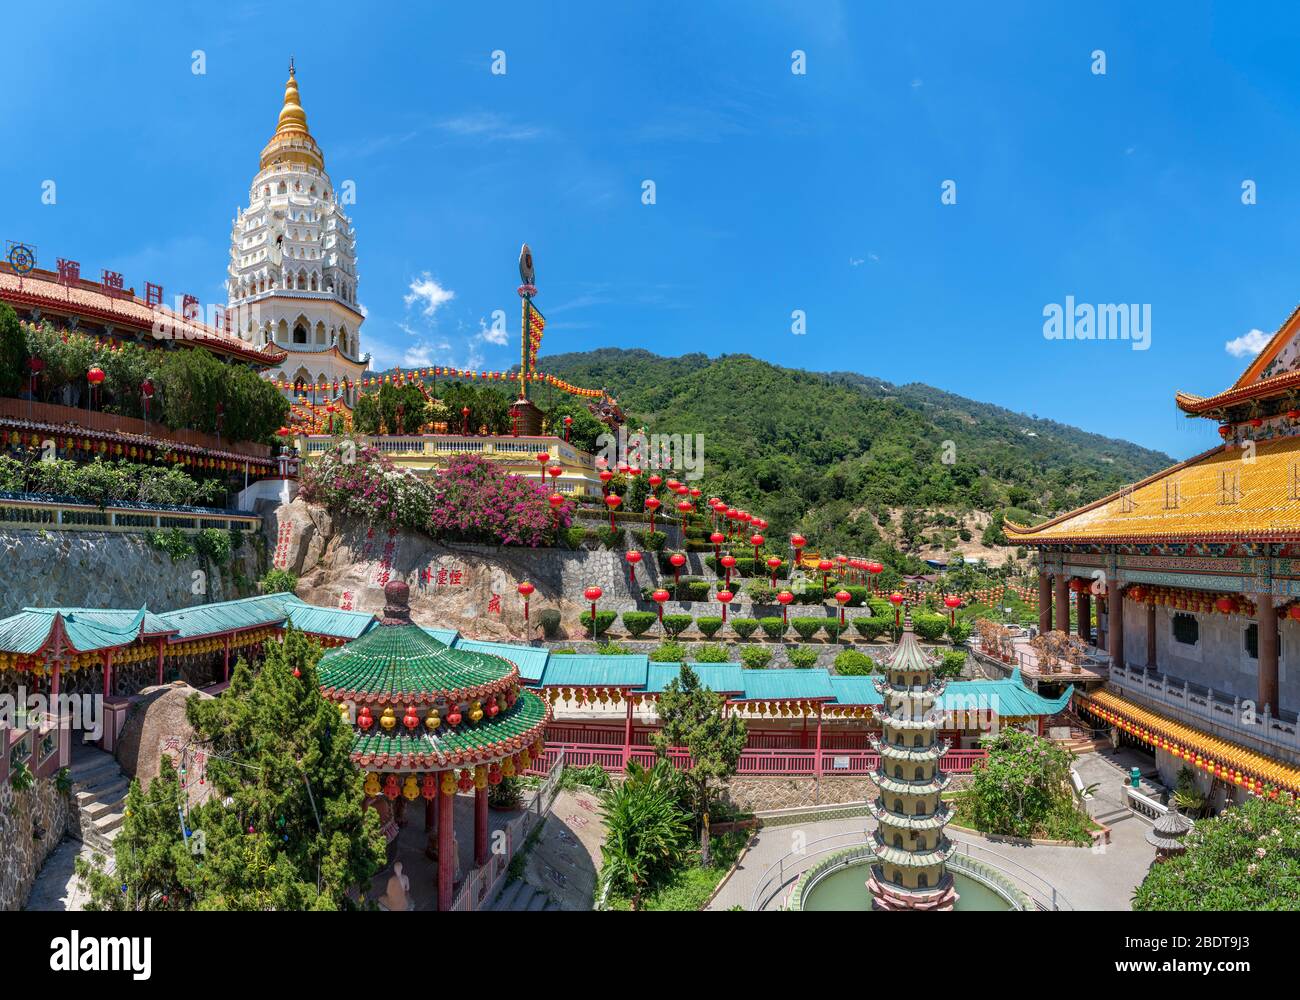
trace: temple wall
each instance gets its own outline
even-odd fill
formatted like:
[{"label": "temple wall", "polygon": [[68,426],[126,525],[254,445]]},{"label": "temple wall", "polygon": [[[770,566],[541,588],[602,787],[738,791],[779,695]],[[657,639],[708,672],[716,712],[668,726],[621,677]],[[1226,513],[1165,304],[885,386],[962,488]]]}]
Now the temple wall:
[{"label": "temple wall", "polygon": [[[1251,621],[1242,617],[1217,614],[1196,614],[1199,624],[1199,641],[1194,647],[1179,643],[1173,637],[1173,608],[1156,607],[1157,664],[1161,672],[1244,699],[1253,700],[1258,696],[1258,662],[1246,653],[1244,634]],[[1279,625],[1281,644],[1279,660],[1279,689],[1282,710],[1300,711],[1300,622],[1281,618]],[[1145,607],[1124,600],[1125,662],[1131,666],[1144,666],[1147,662],[1147,615]]]},{"label": "temple wall", "polygon": [[8,780],[0,784],[0,911],[12,911],[22,908],[43,863],[58,845],[69,823],[70,797],[58,791],[54,779],[42,778],[25,791],[15,791]]}]

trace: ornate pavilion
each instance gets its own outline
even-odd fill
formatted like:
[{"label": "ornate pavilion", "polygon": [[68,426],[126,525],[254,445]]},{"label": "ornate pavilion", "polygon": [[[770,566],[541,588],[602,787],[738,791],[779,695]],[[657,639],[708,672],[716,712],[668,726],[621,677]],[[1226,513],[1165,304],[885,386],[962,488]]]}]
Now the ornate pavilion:
[{"label": "ornate pavilion", "polygon": [[871,737],[871,745],[881,757],[875,780],[881,795],[867,804],[879,825],[870,843],[878,860],[867,883],[877,910],[951,910],[957,899],[953,879],[945,867],[956,846],[943,835],[951,812],[940,796],[950,777],[938,767],[941,758],[948,752],[949,742],[937,739],[944,713],[937,705],[946,683],[933,675],[937,664],[918,645],[909,620],[897,647],[884,664],[885,676],[873,680],[884,701],[881,737]]},{"label": "ornate pavilion", "polygon": [[366,803],[379,810],[386,835],[391,842],[404,822],[407,803],[424,797],[429,856],[438,859],[437,896],[439,911],[451,910],[454,901],[457,847],[454,840],[454,813],[458,792],[474,792],[474,864],[481,867],[489,861],[488,788],[505,778],[524,773],[535,756],[541,758],[550,710],[541,697],[522,687],[519,667],[501,656],[449,647],[410,620],[408,584],[396,579],[384,586],[386,605],[378,624],[358,639],[324,654],[318,666],[322,694],[338,703],[342,717],[356,729],[351,759],[366,773]]},{"label": "ornate pavilion", "polygon": [[[1109,652],[1109,674],[1105,690],[1076,697],[1076,706],[1126,738],[1152,748],[1167,784],[1185,764],[1198,768],[1211,790],[1220,781],[1229,799],[1246,794],[1300,796],[1300,749],[1296,714],[1300,701],[1300,310],[1296,309],[1233,386],[1208,398],[1178,392],[1176,402],[1188,417],[1216,420],[1222,444],[1089,505],[1031,527],[1007,524],[1008,542],[1038,549],[1040,565],[1040,630],[1070,630],[1070,596],[1077,598],[1077,634]],[[1094,636],[1091,602],[1098,602]]]}]

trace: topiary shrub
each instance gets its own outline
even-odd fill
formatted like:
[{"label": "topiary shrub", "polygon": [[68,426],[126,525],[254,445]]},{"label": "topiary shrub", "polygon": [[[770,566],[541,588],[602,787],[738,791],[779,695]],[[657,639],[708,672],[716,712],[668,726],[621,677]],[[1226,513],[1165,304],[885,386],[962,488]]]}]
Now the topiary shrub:
[{"label": "topiary shrub", "polygon": [[810,640],[822,627],[828,619],[822,618],[799,617],[791,620],[791,624],[800,638],[806,641]]},{"label": "topiary shrub", "polygon": [[853,649],[846,649],[835,656],[834,665],[836,673],[845,676],[854,676],[870,674],[876,672],[876,663],[870,656]]},{"label": "topiary shrub", "polygon": [[874,640],[884,632],[892,623],[883,618],[873,617],[860,617],[853,619],[853,625],[860,635],[869,640]]},{"label": "topiary shrub", "polygon": [[809,668],[815,665],[818,659],[818,651],[799,647],[792,647],[787,650],[787,659],[793,667],[800,668]]},{"label": "topiary shrub", "polygon": [[750,646],[741,650],[741,661],[746,668],[753,669],[762,669],[767,667],[772,660],[773,652],[769,649],[759,646]]},{"label": "topiary shrub", "polygon": [[617,642],[604,642],[598,644],[596,650],[596,655],[604,656],[625,655],[633,654],[633,650],[627,646]]},{"label": "topiary shrub", "polygon": [[561,624],[561,617],[560,612],[554,609],[545,609],[539,613],[538,620],[543,632],[544,636],[549,639],[553,639],[558,637]]},{"label": "topiary shrub", "polygon": [[574,527],[564,528],[561,533],[563,541],[566,547],[572,550],[576,550],[580,548],[587,537],[589,531],[584,527],[576,526]]},{"label": "topiary shrub", "polygon": [[758,580],[753,580],[747,584],[747,591],[753,604],[774,604],[776,592],[769,583]]},{"label": "topiary shrub", "polygon": [[736,633],[744,639],[749,639],[759,627],[759,623],[756,619],[748,618],[733,618],[731,622],[732,626]]},{"label": "topiary shrub", "polygon": [[946,633],[953,643],[959,645],[965,643],[970,636],[972,631],[972,623],[967,619],[958,618],[952,623],[947,626]]},{"label": "topiary shrub", "polygon": [[758,620],[759,624],[765,634],[769,639],[778,640],[783,636],[787,628],[781,617],[765,617]]},{"label": "topiary shrub", "polygon": [[946,619],[940,615],[920,613],[912,615],[912,622],[913,630],[919,638],[931,641],[935,641],[943,637],[948,624]]},{"label": "topiary shrub", "polygon": [[679,642],[669,640],[661,643],[649,654],[649,660],[653,662],[664,662],[679,663],[684,661],[686,657],[686,646]]},{"label": "topiary shrub", "polygon": [[837,641],[841,632],[841,628],[838,619],[827,619],[823,626],[824,632],[831,641]]},{"label": "topiary shrub", "polygon": [[944,651],[941,664],[937,671],[939,677],[959,677],[966,664],[967,655],[964,650]]},{"label": "topiary shrub", "polygon": [[[618,617],[616,612],[610,611],[598,611],[595,624],[596,630],[596,635],[603,635]],[[585,630],[590,632],[592,625],[592,619],[590,611],[583,611],[580,616],[580,623]]]},{"label": "topiary shrub", "polygon": [[663,548],[667,539],[666,533],[658,531],[652,532],[648,531],[634,531],[633,533],[638,545],[643,551],[660,552]]},{"label": "topiary shrub", "polygon": [[598,529],[593,529],[597,540],[602,547],[608,549],[614,549],[622,546],[624,539],[624,532],[622,528],[613,528],[603,527]]},{"label": "topiary shrub", "polygon": [[729,654],[726,646],[719,644],[702,643],[692,647],[691,658],[694,662],[705,663],[724,663],[729,662]]},{"label": "topiary shrub", "polygon": [[621,617],[622,624],[631,636],[638,637],[645,633],[657,620],[657,613],[645,611],[629,611],[623,613]]},{"label": "topiary shrub", "polygon": [[668,614],[663,617],[664,629],[668,635],[674,638],[682,634],[685,630],[689,628],[693,621],[692,615],[684,614]]},{"label": "topiary shrub", "polygon": [[697,618],[695,624],[699,631],[704,635],[711,638],[721,629],[723,622],[721,617],[711,616],[702,616]]},{"label": "topiary shrub", "polygon": [[705,581],[693,581],[684,581],[683,585],[686,590],[686,595],[685,600],[692,601],[709,601],[711,594],[711,588],[709,582]]}]

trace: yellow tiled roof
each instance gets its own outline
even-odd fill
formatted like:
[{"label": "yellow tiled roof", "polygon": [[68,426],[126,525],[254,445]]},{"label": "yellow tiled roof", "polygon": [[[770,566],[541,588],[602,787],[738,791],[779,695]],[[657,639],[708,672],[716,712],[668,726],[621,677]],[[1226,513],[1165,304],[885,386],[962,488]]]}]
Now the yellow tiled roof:
[{"label": "yellow tiled roof", "polygon": [[1253,462],[1240,447],[1222,446],[1152,476],[1120,492],[1031,528],[1007,522],[1004,530],[1009,541],[1020,544],[1060,543],[1069,541],[1130,542],[1173,540],[1202,541],[1300,541],[1300,436],[1257,443]]},{"label": "yellow tiled roof", "polygon": [[1167,718],[1105,690],[1077,696],[1081,708],[1095,713],[1099,710],[1120,716],[1138,730],[1147,732],[1148,737],[1138,736],[1150,744],[1150,737],[1162,738],[1211,762],[1241,773],[1246,778],[1252,777],[1293,793],[1300,793],[1300,768],[1273,759],[1257,752]]}]

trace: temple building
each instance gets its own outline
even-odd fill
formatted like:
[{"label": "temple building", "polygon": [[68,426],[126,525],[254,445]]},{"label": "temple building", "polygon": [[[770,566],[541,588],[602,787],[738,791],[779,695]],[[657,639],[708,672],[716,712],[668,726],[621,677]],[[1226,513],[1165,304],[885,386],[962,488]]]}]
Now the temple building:
[{"label": "temple building", "polygon": [[325,171],[324,154],[310,132],[301,101],[292,63],[275,132],[261,152],[259,168],[249,189],[248,207],[238,212],[232,226],[227,284],[229,311],[242,339],[254,345],[275,345],[288,355],[269,375],[284,378],[296,386],[321,383],[338,384],[336,394],[354,404],[357,390],[351,386],[367,368],[369,358],[360,351],[360,329],[365,317],[357,301],[356,244],[352,224],[340,205],[347,201]]},{"label": "temple building", "polygon": [[1076,706],[1126,739],[1153,748],[1161,775],[1171,786],[1180,767],[1194,765],[1219,802],[1253,793],[1275,798],[1300,794],[1300,749],[1296,713],[1300,705],[1300,308],[1291,314],[1233,386],[1211,397],[1177,393],[1176,403],[1189,417],[1215,420],[1224,443],[1091,504],[1031,527],[1007,524],[1008,543],[1036,548],[1040,558],[1040,630],[1070,630],[1071,595],[1077,603],[1077,634],[1109,653],[1108,677],[1103,689],[1076,696]]},{"label": "temple building", "polygon": [[943,833],[951,811],[940,795],[951,779],[938,767],[950,744],[937,738],[945,714],[936,707],[946,684],[934,676],[935,662],[921,649],[908,621],[899,644],[884,664],[885,677],[872,679],[884,699],[881,736],[870,740],[881,761],[874,779],[881,795],[867,804],[879,825],[870,843],[878,860],[867,883],[875,910],[951,910],[958,897],[946,865],[956,846]]}]

